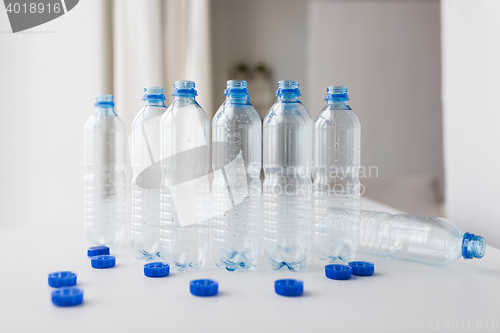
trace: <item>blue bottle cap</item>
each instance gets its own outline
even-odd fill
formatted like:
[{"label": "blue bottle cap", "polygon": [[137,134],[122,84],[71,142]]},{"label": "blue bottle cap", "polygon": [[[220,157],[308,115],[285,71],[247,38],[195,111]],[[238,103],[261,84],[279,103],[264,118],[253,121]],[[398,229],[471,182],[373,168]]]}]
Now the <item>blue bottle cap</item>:
[{"label": "blue bottle cap", "polygon": [[58,272],[54,272],[49,274],[48,277],[48,282],[50,286],[55,288],[64,287],[74,286],[76,284],[77,280],[77,274],[73,272],[65,271],[62,271]]},{"label": "blue bottle cap", "polygon": [[91,257],[91,266],[94,268],[101,269],[114,267],[116,262],[116,257],[112,255],[100,255],[96,256]]},{"label": "blue bottle cap", "polygon": [[56,290],[52,292],[52,301],[55,305],[64,307],[68,306],[72,306],[80,304],[83,302],[83,290],[78,288],[72,287],[67,288],[63,288]]},{"label": "blue bottle cap", "polygon": [[299,280],[291,279],[284,279],[280,280],[276,280],[275,283],[275,292],[280,295],[285,296],[298,296],[302,295],[303,291],[303,281]]},{"label": "blue bottle cap", "polygon": [[351,267],[347,265],[335,264],[325,265],[325,274],[327,278],[337,280],[347,280],[351,278],[352,273],[352,269]]},{"label": "blue bottle cap", "polygon": [[144,265],[144,272],[145,276],[150,277],[164,277],[169,275],[169,267],[170,267],[169,263],[165,262],[152,262],[154,263],[149,263]]},{"label": "blue bottle cap", "polygon": [[370,262],[358,261],[352,261],[354,262],[349,262],[349,265],[352,269],[352,273],[353,275],[362,276],[370,276],[374,274],[374,264]]},{"label": "blue bottle cap", "polygon": [[90,247],[87,252],[88,257],[91,257],[99,255],[109,255],[110,253],[109,248],[106,246],[93,246],[95,247]]},{"label": "blue bottle cap", "polygon": [[217,294],[218,292],[218,288],[219,284],[218,281],[214,280],[206,279],[199,279],[201,280],[196,280],[190,281],[190,291],[193,295],[198,296],[213,296]]}]

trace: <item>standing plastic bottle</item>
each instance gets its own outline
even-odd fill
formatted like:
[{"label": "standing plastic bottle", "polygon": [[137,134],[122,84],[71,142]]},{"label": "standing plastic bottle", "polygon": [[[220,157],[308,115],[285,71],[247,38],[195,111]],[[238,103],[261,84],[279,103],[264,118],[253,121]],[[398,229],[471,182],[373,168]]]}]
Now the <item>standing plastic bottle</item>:
[{"label": "standing plastic bottle", "polygon": [[361,211],[361,238],[359,252],[381,256],[387,256],[397,259],[437,266],[442,266],[454,261],[461,257],[465,259],[482,258],[486,250],[486,244],[483,237],[468,233],[463,234],[458,228],[449,221],[443,218],[418,216],[403,214],[394,215],[383,212]]},{"label": "standing plastic bottle", "polygon": [[201,268],[205,263],[209,247],[210,203],[210,187],[208,179],[208,171],[210,167],[210,160],[209,147],[210,143],[209,132],[210,123],[205,113],[195,99],[196,93],[194,81],[175,81],[173,93],[174,99],[163,116],[160,123],[161,131],[161,165],[164,177],[161,192],[161,223],[160,238],[161,248],[160,253],[162,258],[175,265],[179,271],[184,271],[191,267],[197,269]]},{"label": "standing plastic bottle", "polygon": [[120,246],[123,238],[125,223],[125,141],[125,126],[114,110],[113,95],[99,95],[96,99],[96,111],[86,123],[84,133],[84,157],[85,169],[84,192],[84,227],[87,237],[95,243],[102,245]]},{"label": "standing plastic bottle", "polygon": [[261,181],[260,177],[261,163],[261,143],[262,123],[259,115],[255,109],[250,103],[246,81],[238,80],[227,81],[227,88],[224,94],[227,98],[215,115],[212,122],[212,156],[214,175],[212,186],[213,211],[212,248],[215,263],[219,267],[223,267],[232,272],[239,267],[249,270],[255,267],[260,252],[262,231],[261,196]]},{"label": "standing plastic bottle", "polygon": [[160,120],[166,109],[164,102],[163,87],[146,87],[144,91],[144,105],[133,120],[130,147],[130,152],[133,175],[132,186],[131,243],[134,256],[139,259],[152,260],[160,254],[160,191],[162,176],[160,162],[160,153],[159,149],[160,139]]},{"label": "standing plastic bottle", "polygon": [[277,101],[271,108],[264,119],[263,132],[263,167],[265,174],[265,178],[263,186],[264,206],[264,224],[263,229],[264,249],[268,263],[272,269],[279,269],[284,266],[293,271],[308,268],[313,249],[311,190],[312,138],[312,121],[311,116],[299,100],[300,93],[298,81],[284,80],[278,82]]},{"label": "standing plastic bottle", "polygon": [[314,125],[314,164],[315,176],[313,186],[315,233],[315,250],[318,258],[330,262],[336,262],[341,261],[348,262],[353,260],[359,244],[360,185],[359,177],[360,163],[360,123],[356,115],[347,104],[348,97],[346,86],[330,86],[327,90],[326,100],[327,104],[317,118]]}]

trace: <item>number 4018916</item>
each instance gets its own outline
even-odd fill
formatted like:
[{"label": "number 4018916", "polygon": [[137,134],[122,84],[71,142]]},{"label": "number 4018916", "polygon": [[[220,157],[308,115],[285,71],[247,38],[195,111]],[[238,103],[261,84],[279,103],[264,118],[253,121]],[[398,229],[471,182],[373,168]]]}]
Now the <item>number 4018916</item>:
[{"label": "number 4018916", "polygon": [[5,10],[9,13],[37,13],[43,13],[45,10],[49,13],[60,13],[62,9],[60,3],[50,3],[46,4],[42,3],[9,3]]},{"label": "number 4018916", "polygon": [[454,330],[459,329],[463,330],[464,329],[493,329],[495,330],[499,328],[498,320],[494,319],[495,320],[486,320],[478,319],[476,320],[472,319],[466,320],[464,319],[460,320],[454,319],[452,320],[446,320],[443,326],[445,328]]}]

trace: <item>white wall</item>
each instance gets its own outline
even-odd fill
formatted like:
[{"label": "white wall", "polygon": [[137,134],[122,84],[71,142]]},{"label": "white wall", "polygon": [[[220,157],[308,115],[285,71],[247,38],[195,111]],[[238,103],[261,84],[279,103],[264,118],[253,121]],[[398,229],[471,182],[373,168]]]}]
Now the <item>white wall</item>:
[{"label": "white wall", "polygon": [[19,225],[42,225],[51,226],[61,223],[82,223],[83,217],[83,126],[92,113],[95,95],[99,93],[111,93],[111,80],[103,76],[104,68],[108,65],[105,49],[105,36],[101,32],[105,23],[103,2],[96,0],[81,1],[74,9],[57,19],[25,32],[12,34],[6,12],[0,9],[0,110],[2,118],[0,125],[0,154],[2,161],[0,168],[1,181],[0,192],[0,227]]},{"label": "white wall", "polygon": [[500,174],[497,169],[500,164],[499,144],[500,134],[498,127],[500,120],[500,109],[498,99],[500,88],[500,0],[442,0],[443,106],[446,180],[447,216],[463,230],[485,236],[487,243],[500,248]]},{"label": "white wall", "polygon": [[344,85],[348,87],[351,106],[359,117],[362,127],[362,166],[378,166],[379,177],[397,177],[415,175],[431,175],[442,181],[443,177],[440,66],[440,22],[439,1],[417,0],[409,1],[310,1],[309,13],[308,82],[307,91],[310,98],[310,111],[314,119],[323,107],[326,87],[330,85]]}]

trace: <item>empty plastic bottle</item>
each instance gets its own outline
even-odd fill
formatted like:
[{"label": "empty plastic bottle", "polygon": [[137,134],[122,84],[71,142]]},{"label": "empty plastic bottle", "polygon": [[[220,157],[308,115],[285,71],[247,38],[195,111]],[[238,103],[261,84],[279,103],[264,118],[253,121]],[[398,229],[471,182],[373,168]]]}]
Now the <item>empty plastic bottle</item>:
[{"label": "empty plastic bottle", "polygon": [[360,181],[359,182],[360,159],[360,123],[356,115],[347,104],[348,97],[346,86],[330,86],[327,90],[326,100],[327,104],[316,119],[314,126],[314,166],[315,176],[313,186],[315,233],[315,251],[318,258],[330,262],[342,261],[349,262],[353,260],[359,243]]},{"label": "empty plastic bottle", "polygon": [[123,238],[125,223],[125,155],[125,126],[114,110],[113,95],[99,95],[96,99],[96,111],[86,123],[84,133],[84,157],[85,169],[84,192],[84,227],[87,237],[95,243],[102,245],[120,246]]},{"label": "empty plastic bottle", "polygon": [[210,187],[208,179],[208,171],[210,167],[210,159],[209,148],[210,144],[209,133],[210,123],[205,113],[195,99],[196,93],[194,81],[175,81],[173,93],[174,99],[163,116],[160,123],[161,131],[161,165],[164,177],[161,192],[161,215],[160,240],[161,246],[160,253],[162,258],[174,264],[179,271],[185,271],[190,267],[200,269],[205,263],[209,247],[210,199]]},{"label": "empty plastic bottle", "polygon": [[465,259],[481,258],[485,255],[486,245],[483,237],[468,233],[463,234],[458,228],[449,221],[443,218],[418,216],[403,214],[394,215],[383,212],[361,211],[361,238],[359,252],[381,256],[387,256],[397,259],[437,266],[445,265],[456,260],[461,257]]},{"label": "empty plastic bottle", "polygon": [[216,265],[232,271],[239,267],[249,270],[255,267],[260,252],[262,231],[261,196],[261,181],[260,177],[261,163],[261,142],[262,123],[259,115],[255,109],[250,103],[246,81],[238,80],[227,81],[227,88],[224,94],[227,98],[215,115],[212,122],[212,156],[214,175],[212,186],[213,217],[212,222],[212,251]]},{"label": "empty plastic bottle", "polygon": [[313,249],[312,225],[311,182],[312,147],[312,119],[308,112],[299,100],[300,92],[297,81],[285,80],[278,82],[277,101],[271,108],[264,119],[263,130],[263,167],[265,174],[265,178],[263,186],[264,206],[263,245],[269,266],[273,269],[279,269],[284,266],[291,270],[307,269],[310,261]]},{"label": "empty plastic bottle", "polygon": [[162,176],[160,162],[160,120],[166,109],[164,102],[163,87],[146,87],[144,91],[144,105],[133,120],[130,141],[130,153],[133,176],[132,184],[131,221],[131,242],[133,255],[139,259],[151,260],[159,256],[160,250],[160,191]]}]

